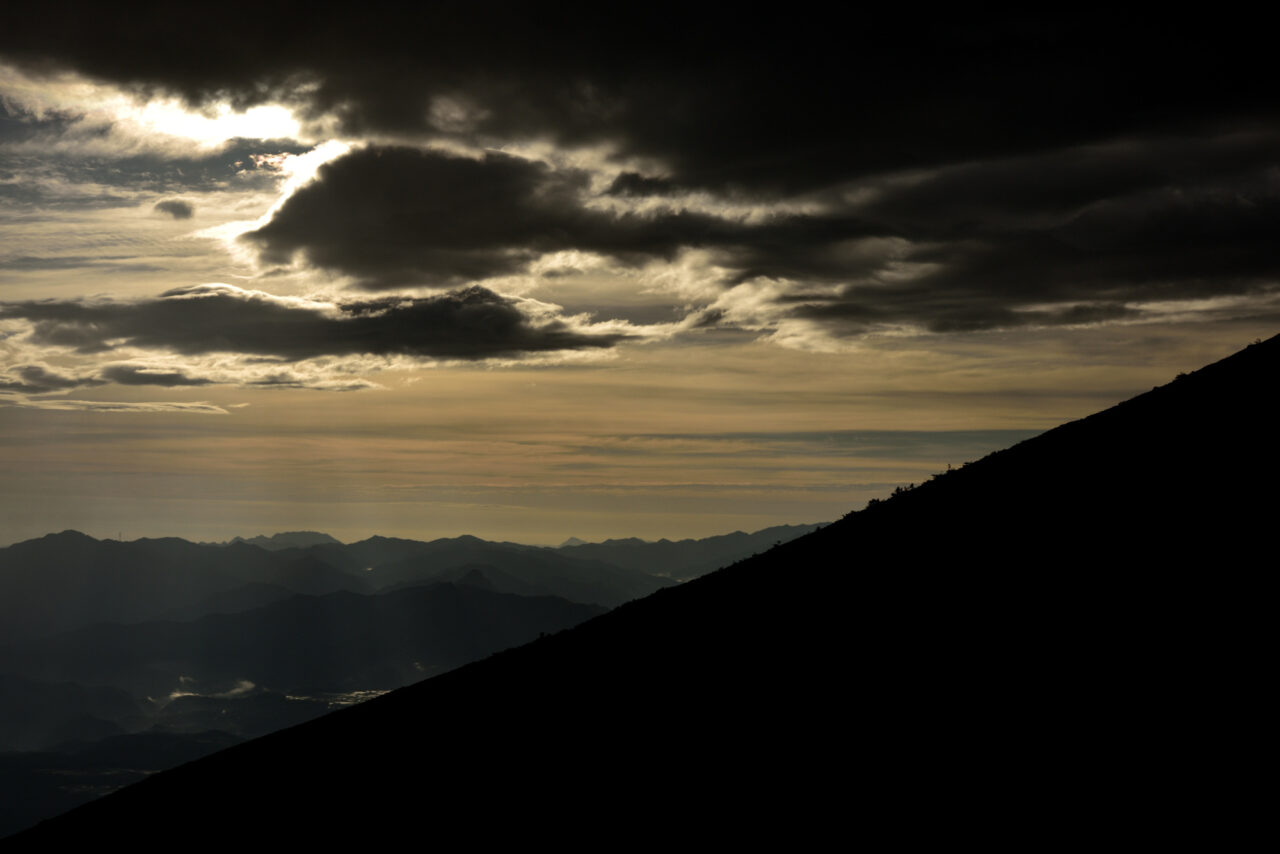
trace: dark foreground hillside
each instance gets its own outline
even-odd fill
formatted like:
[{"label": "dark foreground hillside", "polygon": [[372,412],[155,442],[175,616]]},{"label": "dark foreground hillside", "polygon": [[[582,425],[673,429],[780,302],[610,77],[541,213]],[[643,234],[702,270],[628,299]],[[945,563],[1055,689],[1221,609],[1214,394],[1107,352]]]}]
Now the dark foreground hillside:
[{"label": "dark foreground hillside", "polygon": [[1280,339],[1272,339],[1152,392],[974,463],[750,560],[627,605],[569,631],[156,776],[13,838],[14,849],[129,839],[375,844],[409,832],[415,845],[450,840],[601,848],[642,838],[667,844],[720,845],[731,840],[793,845],[883,843],[904,848],[923,838],[1036,845],[1071,839],[1140,841],[1148,833],[1190,827],[1231,783],[1223,771],[1247,740],[1254,618],[1270,565],[1278,463],[1272,408],[1280,372]]}]

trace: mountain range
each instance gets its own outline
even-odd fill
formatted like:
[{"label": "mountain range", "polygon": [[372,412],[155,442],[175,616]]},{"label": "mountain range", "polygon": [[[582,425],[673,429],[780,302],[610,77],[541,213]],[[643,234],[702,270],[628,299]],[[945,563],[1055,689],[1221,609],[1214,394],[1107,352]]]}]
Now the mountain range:
[{"label": "mountain range", "polygon": [[[313,531],[201,544],[170,538],[122,542],[66,531],[0,549],[0,787],[15,794],[0,812],[0,837],[77,804],[118,785],[232,742],[272,732],[580,623],[611,606],[675,583],[675,578],[647,573],[634,561],[608,562],[614,546],[602,543],[594,556],[464,536],[427,542],[376,536],[350,545]],[[812,525],[678,543],[619,541],[628,555],[646,546],[665,550],[663,568],[693,571],[713,553],[740,558],[768,538],[799,536]],[[133,745],[144,753],[109,767],[103,756],[125,757]],[[92,745],[116,745],[105,753]]]},{"label": "mountain range", "polygon": [[811,533],[712,573],[658,590],[562,632],[148,778],[10,839],[13,850],[148,836],[251,832],[256,844],[365,845],[373,838],[465,837],[470,845],[734,844],[783,845],[970,843],[1003,847],[1147,840],[1162,820],[1185,828],[1184,840],[1196,839],[1195,810],[1217,809],[1222,786],[1233,791],[1231,758],[1258,734],[1246,705],[1260,677],[1256,637],[1276,508],[1272,486],[1280,473],[1273,405],[1280,369],[1279,336],[1114,407],[911,487]]},{"label": "mountain range", "polygon": [[98,540],[75,531],[66,531],[0,548],[0,645],[104,622],[128,623],[160,619],[185,619],[261,606],[295,595],[321,595],[342,591],[363,594],[466,577],[497,592],[559,596],[577,602],[612,607],[680,580],[693,577],[814,529],[815,525],[775,527],[749,535],[741,532],[699,540],[646,542],[632,539],[551,549],[461,536],[427,542],[377,536],[346,545],[324,533],[302,532],[234,540],[224,544],[199,544],[176,538],[142,539],[134,541]]}]

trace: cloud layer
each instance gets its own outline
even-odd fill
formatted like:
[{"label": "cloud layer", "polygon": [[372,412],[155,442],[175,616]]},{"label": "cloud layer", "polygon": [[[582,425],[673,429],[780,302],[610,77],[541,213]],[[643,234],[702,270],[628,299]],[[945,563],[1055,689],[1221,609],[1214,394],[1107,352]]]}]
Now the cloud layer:
[{"label": "cloud layer", "polygon": [[316,266],[352,275],[367,286],[445,286],[524,271],[530,262],[546,254],[574,250],[608,256],[624,264],[639,265],[652,260],[671,260],[683,249],[711,247],[725,250],[724,261],[748,273],[751,264],[796,253],[802,248],[816,248],[833,239],[847,239],[866,229],[846,218],[825,219],[788,217],[752,226],[733,218],[692,211],[673,203],[645,211],[601,207],[587,171],[575,168],[556,169],[540,161],[493,152],[473,157],[408,147],[367,146],[321,167],[316,180],[290,196],[268,223],[241,238],[259,248],[264,264],[288,264],[298,252]]},{"label": "cloud layer", "polygon": [[923,16],[889,10],[862,10],[854,23],[813,9],[761,18],[690,6],[659,5],[621,21],[613,9],[560,14],[514,2],[469,9],[446,3],[409,11],[373,4],[357,17],[339,11],[299,15],[290,7],[257,9],[252,27],[225,20],[216,4],[142,7],[123,28],[114,12],[89,3],[51,3],[12,11],[0,43],[0,53],[29,67],[64,66],[116,83],[179,94],[197,103],[229,98],[239,105],[288,101],[315,119],[329,117],[348,137],[387,134],[486,139],[550,139],[562,146],[608,143],[621,155],[657,160],[674,184],[778,193],[927,164],[987,159],[1129,133],[1185,129],[1190,122],[1255,115],[1271,96],[1266,33],[1193,12],[1151,15],[1110,10],[1103,21],[1079,12],[984,19],[967,10]]},{"label": "cloud layer", "polygon": [[[333,303],[280,297],[223,284],[175,289],[156,298],[133,300],[72,299],[0,303],[0,318],[11,331],[4,343],[10,365],[0,364],[0,403],[43,408],[148,411],[215,411],[205,406],[167,405],[158,409],[97,401],[67,401],[49,397],[107,384],[175,389],[220,385],[349,391],[377,387],[363,377],[393,366],[407,367],[442,361],[557,361],[579,353],[604,352],[623,341],[652,333],[622,324],[592,324],[580,318],[561,317],[556,306],[502,296],[478,286],[427,297],[388,296],[376,299]],[[53,367],[43,359],[56,359],[62,365]]]},{"label": "cloud layer", "polygon": [[[336,274],[369,290],[483,288],[324,314],[260,300],[238,325],[223,317],[225,296],[200,295],[211,323],[186,327],[181,341],[148,324],[183,323],[176,298],[124,308],[94,305],[30,308],[36,341],[88,351],[116,340],[179,352],[248,351],[287,360],[356,352],[467,359],[614,346],[617,334],[524,315],[497,279],[537,275],[548,256],[575,251],[604,260],[687,313],[686,330],[737,326],[789,341],[1124,322],[1186,314],[1272,312],[1280,266],[1269,246],[1280,221],[1280,118],[1274,106],[1265,34],[1195,17],[1109,14],[1104,23],[1081,14],[980,20],[966,13],[928,17],[867,12],[852,30],[808,13],[759,19],[657,7],[620,25],[613,12],[556,17],[515,3],[473,14],[446,5],[396,15],[394,27],[374,7],[358,18],[261,9],[254,27],[190,26],[211,10],[200,4],[155,15],[149,28],[119,33],[108,11],[74,4],[18,10],[0,37],[0,59],[21,69],[30,93],[67,70],[146,96],[178,96],[212,114],[269,103],[289,105],[313,139],[339,135],[358,147],[329,163],[241,238],[265,269],[289,265]],[[8,138],[72,132],[81,117],[50,107],[38,115],[8,109]],[[166,198],[153,208],[177,219],[191,214],[190,203]],[[33,192],[17,177],[0,191]],[[555,299],[550,275],[537,284]]]},{"label": "cloud layer", "polygon": [[950,332],[1046,325],[1073,325],[1138,319],[1155,303],[1245,296],[1269,303],[1280,275],[1280,263],[1270,245],[1280,221],[1280,133],[1261,131],[1196,138],[1131,140],[1123,144],[1058,149],[1030,156],[888,175],[838,188],[803,211],[781,209],[762,218],[688,210],[679,195],[642,207],[617,202],[617,182],[598,192],[585,171],[496,153],[472,157],[406,147],[369,146],[321,167],[316,180],[293,194],[266,224],[241,238],[256,247],[266,265],[296,260],[349,276],[367,287],[444,286],[526,272],[539,257],[570,250],[605,256],[626,267],[672,262],[688,251],[704,252],[701,327],[723,322],[769,327],[788,321],[810,322],[838,338],[892,328]]},{"label": "cloud layer", "polygon": [[0,319],[21,319],[31,323],[30,340],[38,345],[68,348],[84,355],[127,348],[160,350],[189,355],[213,353],[251,354],[292,361],[328,356],[370,355],[475,360],[540,352],[611,347],[629,336],[623,332],[581,332],[562,319],[532,316],[526,305],[477,286],[430,297],[395,297],[330,305],[277,297],[224,285],[207,285],[172,290],[154,299],[131,301],[54,300],[0,303]]}]

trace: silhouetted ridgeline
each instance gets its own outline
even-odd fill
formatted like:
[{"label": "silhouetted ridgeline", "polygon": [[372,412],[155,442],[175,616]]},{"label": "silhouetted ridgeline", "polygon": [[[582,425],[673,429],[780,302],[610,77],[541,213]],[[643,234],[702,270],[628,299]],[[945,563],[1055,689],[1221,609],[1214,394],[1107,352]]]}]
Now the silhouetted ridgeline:
[{"label": "silhouetted ridgeline", "polygon": [[1261,581],[1272,563],[1277,465],[1273,405],[1280,369],[1280,339],[1272,339],[1147,394],[964,467],[755,558],[622,607],[566,632],[162,774],[69,813],[13,840],[15,849],[129,838],[175,839],[224,827],[230,840],[246,828],[256,844],[366,842],[396,832],[464,837],[469,844],[514,843],[596,848],[632,839],[721,846],[730,838],[795,847],[855,840],[904,847],[927,838],[1019,845],[1102,838],[1137,842],[1173,824],[1190,839],[1195,817],[1214,807],[1228,761],[1250,734],[1244,700],[1260,679],[1249,651]]},{"label": "silhouetted ridgeline", "polygon": [[324,544],[340,544],[338,540],[327,534],[310,531],[281,532],[270,536],[261,535],[248,538],[235,537],[231,542],[222,545],[229,545],[240,542],[258,546],[271,551],[280,550],[288,548],[305,548],[313,545]]},{"label": "silhouetted ridgeline", "polygon": [[341,591],[363,593],[456,580],[468,575],[496,592],[530,596],[560,596],[577,602],[613,606],[675,582],[649,573],[532,546],[489,542],[467,536],[423,542],[374,536],[356,543],[316,542],[306,547],[280,546],[269,550],[241,541],[226,545],[194,544],[178,538],[142,539],[130,542],[98,540],[75,531],[66,531],[0,548],[0,644],[67,631],[102,622],[129,623],[160,619],[185,619],[258,607],[296,595],[321,595]]},{"label": "silhouetted ridgeline", "polygon": [[[710,560],[723,564],[762,549],[761,543],[797,536],[807,528],[787,527],[680,542],[609,541],[595,555],[461,537],[423,542],[378,536],[346,545],[321,532],[296,532],[199,545],[175,538],[114,542],[66,530],[0,550],[0,838],[121,786],[214,749],[210,746],[260,736],[576,624],[605,610],[595,603],[618,604],[676,582],[648,571],[655,567],[670,576],[703,572]],[[115,767],[88,747],[109,738]],[[140,744],[148,749],[130,759],[127,751]]]}]

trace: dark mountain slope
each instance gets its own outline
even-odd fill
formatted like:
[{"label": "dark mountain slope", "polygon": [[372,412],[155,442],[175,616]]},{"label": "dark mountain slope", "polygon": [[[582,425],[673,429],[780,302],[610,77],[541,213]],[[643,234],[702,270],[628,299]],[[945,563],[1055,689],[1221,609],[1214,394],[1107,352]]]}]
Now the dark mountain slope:
[{"label": "dark mountain slope", "polygon": [[1018,445],[750,560],[619,608],[582,626],[343,711],[156,776],[14,838],[14,849],[198,829],[250,826],[262,841],[335,845],[393,832],[465,834],[469,843],[538,843],[583,849],[627,841],[721,845],[730,840],[789,846],[886,841],[896,848],[940,838],[1019,846],[1059,840],[1140,839],[1175,824],[1185,840],[1228,783],[1226,758],[1245,748],[1249,685],[1259,684],[1249,649],[1276,507],[1272,404],[1280,368],[1280,339],[1273,339],[1133,401]]},{"label": "dark mountain slope", "polygon": [[159,769],[168,768],[217,751],[241,740],[223,732],[192,734],[151,732],[138,734],[118,735],[89,743],[71,742],[45,752],[0,753],[0,837],[28,827],[41,818],[54,816],[98,796],[139,780]]}]

